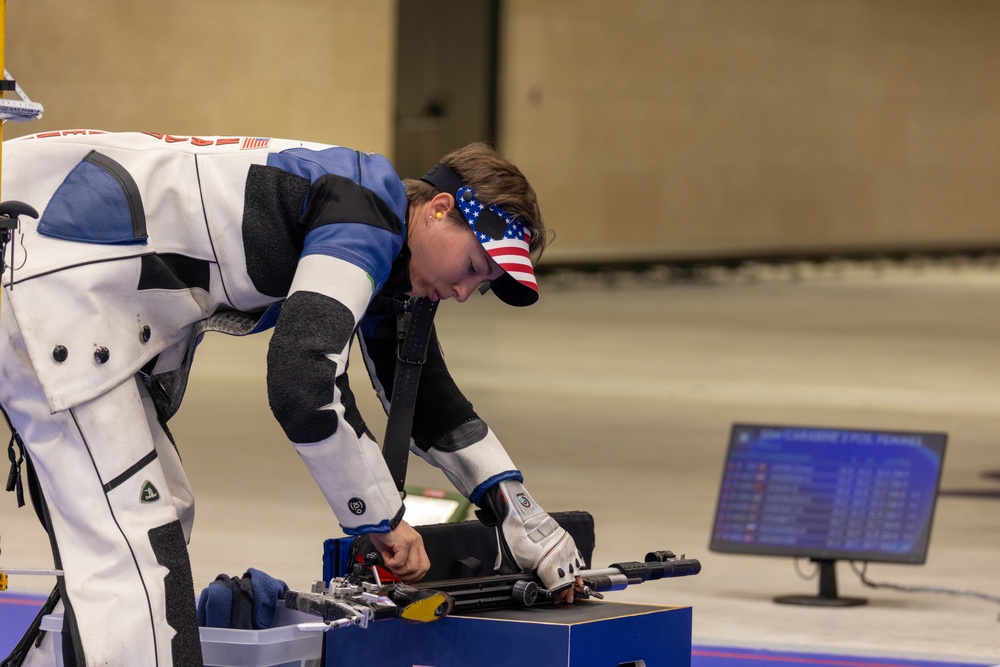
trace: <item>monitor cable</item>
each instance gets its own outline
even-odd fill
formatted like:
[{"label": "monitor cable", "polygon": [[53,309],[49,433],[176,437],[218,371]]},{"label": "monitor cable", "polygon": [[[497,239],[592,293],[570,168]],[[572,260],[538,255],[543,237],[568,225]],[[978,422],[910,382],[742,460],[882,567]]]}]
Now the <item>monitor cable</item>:
[{"label": "monitor cable", "polygon": [[926,593],[973,597],[1000,604],[1000,596],[964,588],[958,588],[935,586],[910,586],[884,582],[875,582],[867,578],[866,574],[869,563],[865,561],[859,570],[856,561],[849,561],[851,567],[858,576],[862,584],[871,588],[884,588],[909,593]]},{"label": "monitor cable", "polygon": [[803,571],[800,561],[803,559],[794,557],[793,562],[797,575],[802,579],[807,581],[815,579],[819,576],[820,569],[818,565],[815,567],[814,571],[810,574]]}]

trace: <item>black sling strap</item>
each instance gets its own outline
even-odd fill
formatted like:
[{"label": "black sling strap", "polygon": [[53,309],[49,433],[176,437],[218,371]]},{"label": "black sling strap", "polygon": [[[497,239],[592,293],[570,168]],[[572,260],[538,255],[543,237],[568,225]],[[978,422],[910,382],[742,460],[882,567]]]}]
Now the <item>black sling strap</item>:
[{"label": "black sling strap", "polygon": [[404,491],[416,397],[420,374],[427,355],[427,349],[438,302],[424,297],[409,300],[397,317],[397,363],[390,408],[382,450],[383,456],[399,491]]}]

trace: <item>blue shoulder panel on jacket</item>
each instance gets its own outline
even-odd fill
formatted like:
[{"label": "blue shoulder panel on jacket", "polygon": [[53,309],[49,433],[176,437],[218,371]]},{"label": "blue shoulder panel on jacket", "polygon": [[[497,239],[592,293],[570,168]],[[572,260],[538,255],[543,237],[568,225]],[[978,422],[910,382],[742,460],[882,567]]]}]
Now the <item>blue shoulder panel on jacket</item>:
[{"label": "blue shoulder panel on jacket", "polygon": [[388,277],[393,261],[402,248],[402,236],[368,224],[343,222],[341,223],[321,226],[310,232],[305,238],[302,256],[313,254],[321,254],[339,258],[363,269],[373,280],[375,293],[380,289]]},{"label": "blue shoulder panel on jacket", "polygon": [[70,241],[112,245],[145,244],[147,239],[146,224],[141,198],[135,181],[122,166],[105,155],[92,151],[67,176],[57,189],[45,209],[37,228],[39,234]]},{"label": "blue shoulder panel on jacket", "polygon": [[377,154],[370,154],[343,147],[333,147],[322,150],[296,148],[270,154],[267,161],[268,165],[308,178],[311,184],[324,174],[335,174],[349,178],[360,185],[372,191],[390,206],[401,222],[405,221],[408,202],[404,188],[395,170],[385,157]]}]

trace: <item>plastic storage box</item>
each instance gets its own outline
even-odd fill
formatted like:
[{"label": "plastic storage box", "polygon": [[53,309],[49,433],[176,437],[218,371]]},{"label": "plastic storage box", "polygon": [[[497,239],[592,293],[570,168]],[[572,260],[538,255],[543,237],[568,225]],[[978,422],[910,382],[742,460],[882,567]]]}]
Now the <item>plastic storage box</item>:
[{"label": "plastic storage box", "polygon": [[200,627],[202,648],[205,667],[320,667],[324,632],[302,631],[296,626],[300,623],[321,623],[320,617],[278,606],[275,618],[275,627],[264,630],[238,630]]},{"label": "plastic storage box", "polygon": [[[264,630],[239,630],[216,628],[199,628],[205,667],[320,667],[324,633],[302,631],[296,626],[300,623],[310,623],[321,622],[318,617],[279,606],[276,611],[275,627]],[[62,667],[61,634],[63,618],[61,612],[44,617],[41,623],[41,629],[47,632],[39,649],[45,657],[51,657],[51,664]]]}]

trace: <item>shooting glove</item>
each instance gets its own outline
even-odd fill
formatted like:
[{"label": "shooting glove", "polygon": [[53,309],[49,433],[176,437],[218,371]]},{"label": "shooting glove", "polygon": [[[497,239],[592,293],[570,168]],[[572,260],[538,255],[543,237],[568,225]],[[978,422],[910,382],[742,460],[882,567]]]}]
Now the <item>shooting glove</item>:
[{"label": "shooting glove", "polygon": [[505,480],[489,488],[484,495],[477,516],[486,525],[497,527],[500,546],[497,569],[503,572],[505,568],[537,573],[546,589],[556,591],[572,585],[580,571],[587,567],[571,535],[535,502],[518,480]]}]

